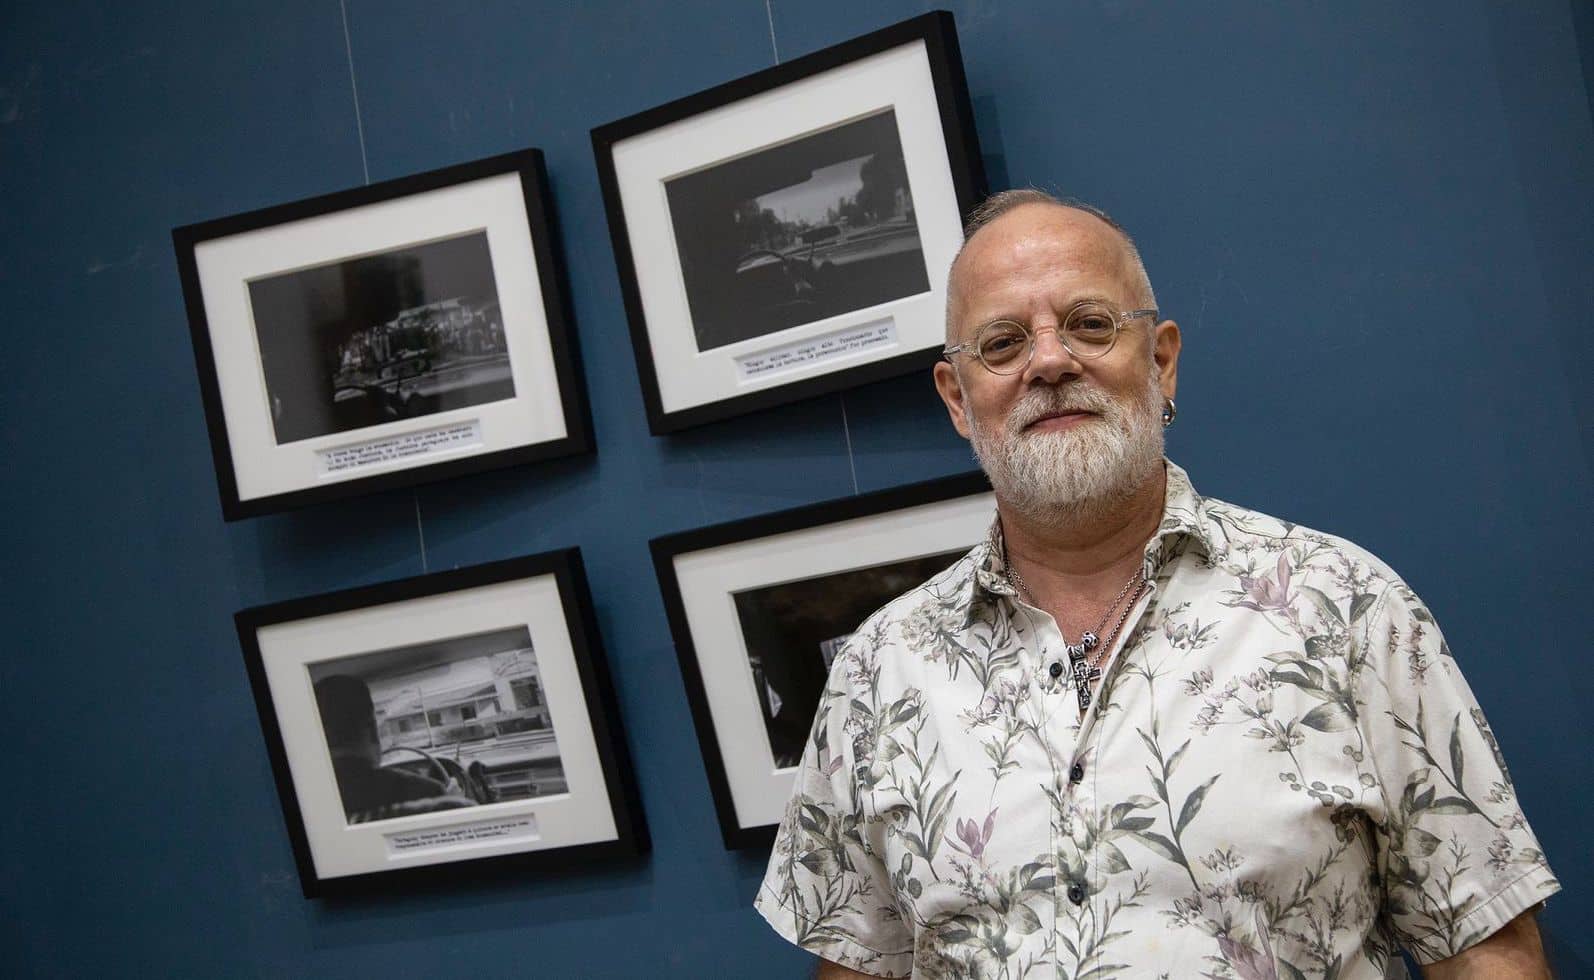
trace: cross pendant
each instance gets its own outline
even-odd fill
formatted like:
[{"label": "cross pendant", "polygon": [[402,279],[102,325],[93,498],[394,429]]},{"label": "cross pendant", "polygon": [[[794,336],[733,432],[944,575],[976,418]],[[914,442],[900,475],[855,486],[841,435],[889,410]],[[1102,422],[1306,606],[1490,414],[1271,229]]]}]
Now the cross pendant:
[{"label": "cross pendant", "polygon": [[1101,669],[1089,668],[1082,653],[1070,647],[1069,651],[1073,681],[1081,712],[1086,712],[1092,700],[1091,683],[1101,678]]},{"label": "cross pendant", "polygon": [[1076,644],[1068,644],[1064,638],[1065,650],[1070,660],[1078,660],[1095,648],[1098,642],[1095,632],[1087,631],[1081,635],[1080,641]]}]

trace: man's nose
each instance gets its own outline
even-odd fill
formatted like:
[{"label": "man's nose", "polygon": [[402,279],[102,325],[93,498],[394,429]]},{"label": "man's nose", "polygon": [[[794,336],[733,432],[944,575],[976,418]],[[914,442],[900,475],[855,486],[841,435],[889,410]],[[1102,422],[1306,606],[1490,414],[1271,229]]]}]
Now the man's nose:
[{"label": "man's nose", "polygon": [[1079,375],[1082,371],[1082,365],[1062,341],[1061,326],[1056,324],[1032,325],[1033,337],[1033,348],[1023,376],[1026,381],[1040,381],[1048,383],[1055,383],[1064,377]]}]

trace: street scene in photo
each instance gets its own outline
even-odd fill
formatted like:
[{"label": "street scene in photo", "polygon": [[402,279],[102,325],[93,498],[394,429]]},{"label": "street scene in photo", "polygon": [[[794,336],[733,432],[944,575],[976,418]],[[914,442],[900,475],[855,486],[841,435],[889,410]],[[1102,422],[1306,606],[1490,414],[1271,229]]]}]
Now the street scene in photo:
[{"label": "street scene in photo", "polygon": [[247,285],[276,441],[278,445],[515,397],[515,391],[486,232],[474,233],[254,280]]},{"label": "street scene in photo", "polygon": [[308,667],[319,715],[346,816],[353,823],[565,793],[568,787],[529,631],[521,627],[319,662]]},{"label": "street scene in photo", "polygon": [[929,283],[894,110],[890,109],[664,182],[697,346],[704,351],[927,291]]},{"label": "street scene in photo", "polygon": [[733,595],[773,756],[775,769],[798,765],[834,657],[856,628],[877,609],[952,565],[966,549],[826,575],[741,592]]}]

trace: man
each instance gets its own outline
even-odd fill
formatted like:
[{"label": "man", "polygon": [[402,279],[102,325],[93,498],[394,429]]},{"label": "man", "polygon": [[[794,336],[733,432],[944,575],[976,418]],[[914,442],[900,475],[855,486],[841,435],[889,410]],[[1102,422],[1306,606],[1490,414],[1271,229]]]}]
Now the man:
[{"label": "man", "polygon": [[872,615],[836,659],[756,907],[781,934],[824,958],[820,976],[1352,978],[1405,976],[1401,946],[1433,977],[1547,977],[1532,910],[1559,887],[1518,807],[1496,742],[1426,608],[1389,568],[1351,543],[1196,494],[1184,472],[1163,458],[1162,428],[1172,422],[1181,331],[1162,318],[1133,242],[1101,213],[1032,190],[997,194],[975,214],[949,276],[947,359],[934,373],[953,426],[970,441],[995,490],[998,512],[989,538],[953,567]]},{"label": "man", "polygon": [[358,677],[335,673],[316,682],[313,688],[346,818],[351,824],[475,805],[475,801],[451,778],[441,781],[380,764],[382,754],[373,702],[367,684]]}]

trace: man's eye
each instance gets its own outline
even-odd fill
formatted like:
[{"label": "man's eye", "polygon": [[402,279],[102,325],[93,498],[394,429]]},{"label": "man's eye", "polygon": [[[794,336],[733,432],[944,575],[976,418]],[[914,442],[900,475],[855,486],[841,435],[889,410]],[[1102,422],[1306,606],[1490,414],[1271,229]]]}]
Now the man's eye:
[{"label": "man's eye", "polygon": [[1106,316],[1088,315],[1071,322],[1068,328],[1068,334],[1076,342],[1090,344],[1106,344],[1115,334],[1114,322]]},{"label": "man's eye", "polygon": [[1013,354],[1022,349],[1024,341],[1023,334],[1013,333],[1005,333],[985,338],[981,345],[981,353],[987,357],[999,357]]}]

